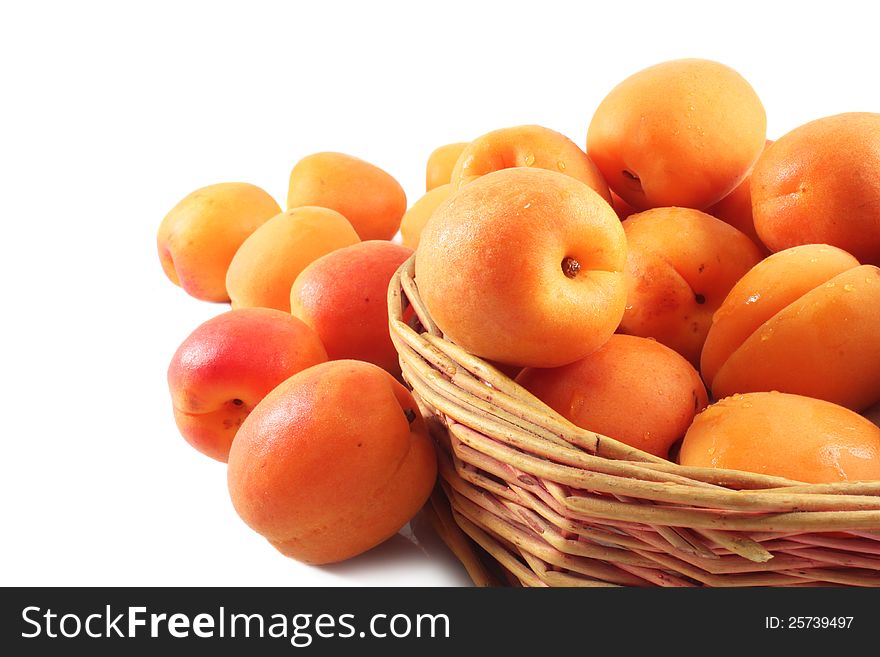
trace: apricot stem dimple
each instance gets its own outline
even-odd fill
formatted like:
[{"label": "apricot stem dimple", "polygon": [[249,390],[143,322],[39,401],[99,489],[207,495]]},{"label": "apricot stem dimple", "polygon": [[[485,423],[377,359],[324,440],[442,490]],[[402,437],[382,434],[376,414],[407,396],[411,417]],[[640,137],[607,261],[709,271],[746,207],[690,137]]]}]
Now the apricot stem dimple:
[{"label": "apricot stem dimple", "polygon": [[621,172],[625,183],[630,189],[640,192],[643,191],[639,177],[630,171],[625,169]]},{"label": "apricot stem dimple", "polygon": [[241,406],[244,404],[243,400],[236,398],[232,400],[232,404],[236,406]]},{"label": "apricot stem dimple", "polygon": [[565,276],[572,279],[576,277],[580,269],[580,263],[575,259],[571,257],[565,257],[560,265]]},{"label": "apricot stem dimple", "polygon": [[706,300],[705,296],[702,294],[697,293],[696,295],[695,293],[695,299],[696,303],[700,305],[705,304]]}]

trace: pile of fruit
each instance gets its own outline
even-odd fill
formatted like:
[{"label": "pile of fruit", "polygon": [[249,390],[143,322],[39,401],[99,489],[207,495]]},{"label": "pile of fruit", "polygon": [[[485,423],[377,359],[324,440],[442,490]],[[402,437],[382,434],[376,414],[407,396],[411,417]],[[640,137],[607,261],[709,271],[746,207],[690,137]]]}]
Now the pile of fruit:
[{"label": "pile of fruit", "polygon": [[194,448],[228,465],[229,492],[241,518],[287,556],[310,563],[330,563],[359,554],[393,535],[421,508],[434,486],[438,464],[425,422],[404,380],[388,328],[387,289],[394,272],[413,256],[421,300],[446,338],[493,365],[573,423],[683,465],[743,470],[813,483],[880,479],[880,166],[880,113],[850,113],[817,119],[767,141],[765,109],[754,90],[736,71],[716,62],[694,59],[662,63],[634,74],[609,92],[590,120],[584,149],[559,132],[533,124],[499,129],[467,142],[437,147],[426,161],[426,193],[410,206],[398,181],[380,168],[343,153],[317,153],[301,159],[292,169],[286,212],[263,189],[244,183],[219,184],[194,191],[170,211],[159,228],[157,249],[167,277],[197,299],[230,303],[232,308],[198,327],[175,352],[167,373],[177,426]]}]

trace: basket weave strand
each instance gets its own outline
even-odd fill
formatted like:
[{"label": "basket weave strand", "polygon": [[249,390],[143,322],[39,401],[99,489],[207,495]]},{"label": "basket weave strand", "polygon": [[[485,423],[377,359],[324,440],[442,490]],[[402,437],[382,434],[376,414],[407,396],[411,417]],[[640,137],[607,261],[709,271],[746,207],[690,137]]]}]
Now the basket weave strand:
[{"label": "basket weave strand", "polygon": [[478,585],[567,586],[880,586],[880,482],[810,484],[746,472],[681,466],[571,424],[494,367],[444,338],[420,298],[412,256],[395,274],[388,291],[390,333],[399,357],[403,374],[431,428],[440,457],[439,483],[428,512],[436,528]]}]

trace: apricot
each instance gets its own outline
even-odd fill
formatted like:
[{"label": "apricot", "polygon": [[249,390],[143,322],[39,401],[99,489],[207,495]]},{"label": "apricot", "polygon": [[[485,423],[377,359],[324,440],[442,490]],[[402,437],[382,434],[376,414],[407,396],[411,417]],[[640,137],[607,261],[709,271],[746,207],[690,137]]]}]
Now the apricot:
[{"label": "apricot", "polygon": [[625,274],[627,289],[626,309],[620,324],[620,332],[645,337],[651,337],[677,351],[695,366],[699,365],[700,355],[715,311],[721,304],[734,284],[761,259],[761,252],[750,239],[728,224],[697,210],[685,208],[657,208],[630,216],[622,222],[628,244]]},{"label": "apricot", "polygon": [[588,127],[587,152],[603,174],[609,186],[630,205],[641,210],[657,207],[676,206],[705,209],[729,194],[744,178],[759,156],[765,142],[766,116],[763,106],[755,91],[739,73],[720,63],[699,59],[681,59],[661,63],[638,72],[618,84],[599,104]]},{"label": "apricot", "polygon": [[301,271],[314,260],[337,249],[359,242],[358,235],[346,218],[336,211],[321,207],[297,207],[273,217],[247,238],[236,253],[228,269],[226,284],[233,308],[250,307],[266,307],[290,312],[290,287]]},{"label": "apricot", "polygon": [[682,443],[679,458],[681,465],[741,470],[810,483],[826,483],[880,479],[880,428],[851,410],[829,402],[808,397],[778,392],[757,392],[725,398],[709,407],[695,418]]},{"label": "apricot", "polygon": [[[716,217],[738,229],[749,237],[762,251],[763,255],[768,255],[769,251],[761,240],[755,228],[752,210],[751,187],[751,171],[742,182],[730,193],[714,205],[707,209],[706,213]],[[774,142],[768,139],[765,143],[765,149]]]},{"label": "apricot", "polygon": [[755,226],[763,242],[774,252],[793,246],[812,243],[824,243],[842,248],[865,264],[880,265],[880,117],[880,113],[861,112],[840,114],[816,120],[796,128],[779,139],[759,159],[752,176],[752,202]]},{"label": "apricot", "polygon": [[523,125],[492,131],[472,141],[461,153],[451,174],[450,184],[456,189],[490,172],[512,167],[530,167],[552,170],[576,178],[590,187],[610,204],[611,200],[609,188],[600,171],[585,152],[567,137],[553,130],[537,125]]},{"label": "apricot", "polygon": [[347,360],[318,364],[284,381],[257,405],[240,428],[229,455],[228,485],[233,505],[243,520],[285,555],[310,564],[336,563],[368,550],[394,535],[425,504],[436,479],[436,454],[426,426],[412,395],[388,373],[373,364]]},{"label": "apricot", "polygon": [[332,209],[342,214],[353,226],[361,240],[390,239],[396,234],[407,205],[405,192],[396,179],[380,168],[363,160],[346,154],[330,152],[322,152],[310,155],[302,159],[294,166],[290,175],[287,203],[289,209],[304,206],[318,206]]},{"label": "apricot", "polygon": [[631,206],[613,191],[611,192],[612,206],[616,213],[621,220],[628,218],[629,216],[638,212],[639,211]]},{"label": "apricot", "polygon": [[412,255],[413,250],[405,246],[386,241],[364,241],[338,250],[319,258],[306,267],[296,278],[290,293],[291,312],[315,330],[327,350],[330,359],[355,359],[374,363],[397,377],[401,374],[398,356],[390,337],[387,304],[387,291],[391,278],[403,262]]},{"label": "apricot", "polygon": [[701,368],[704,380],[717,398],[739,393],[775,390],[823,399],[856,410],[865,409],[880,398],[880,268],[861,264],[850,254],[829,245],[802,245],[773,254],[754,267],[733,287],[716,314],[703,349]]},{"label": "apricot", "polygon": [[426,169],[426,192],[430,192],[434,188],[450,183],[452,170],[461,153],[468,144],[468,142],[460,142],[443,145],[439,147],[432,152],[427,160]]},{"label": "apricot", "polygon": [[439,205],[452,194],[452,185],[448,183],[436,187],[430,190],[413,204],[404,215],[400,227],[400,231],[403,244],[413,249],[417,248],[422,230],[430,217]]},{"label": "apricot", "polygon": [[230,447],[241,424],[258,402],[277,385],[297,372],[327,360],[327,354],[316,333],[297,318],[278,310],[261,308],[246,308],[225,312],[201,324],[183,342],[176,351],[169,366],[167,376],[177,425],[184,438],[197,450],[219,461],[227,462]]},{"label": "apricot", "polygon": [[415,274],[424,303],[440,329],[453,341],[475,355],[509,365],[541,367],[561,366],[579,359],[601,346],[614,332],[623,313],[626,293],[623,272],[627,246],[621,224],[610,205],[595,191],[573,177],[545,169],[518,167],[491,172],[464,186],[437,208],[425,227],[416,253]]},{"label": "apricot", "polygon": [[236,251],[245,239],[258,227],[281,211],[276,201],[261,188],[247,183],[221,183],[198,189],[184,198],[165,216],[158,230],[157,247],[162,267],[167,277],[191,296],[204,301],[224,302],[229,300],[225,282],[227,270]]},{"label": "apricot", "polygon": [[617,334],[613,336],[601,347],[581,360],[562,367],[545,369],[526,368],[517,377],[517,382],[574,424],[610,437],[660,457],[667,458],[670,447],[684,435],[694,418],[708,403],[706,390],[695,368],[678,353],[651,339]]}]

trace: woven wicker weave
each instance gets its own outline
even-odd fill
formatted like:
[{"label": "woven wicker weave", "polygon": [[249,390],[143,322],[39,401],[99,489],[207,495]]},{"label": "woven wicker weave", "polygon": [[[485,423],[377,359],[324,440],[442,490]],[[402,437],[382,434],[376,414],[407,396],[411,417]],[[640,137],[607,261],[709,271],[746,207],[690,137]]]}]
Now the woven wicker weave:
[{"label": "woven wicker weave", "polygon": [[391,335],[398,352],[404,375],[431,426],[440,459],[440,486],[428,511],[439,531],[478,585],[509,583],[530,586],[880,586],[880,481],[814,485],[737,471],[684,467],[658,458],[609,438],[574,426],[493,367],[444,338],[419,298],[412,257],[392,279],[388,297]]}]

